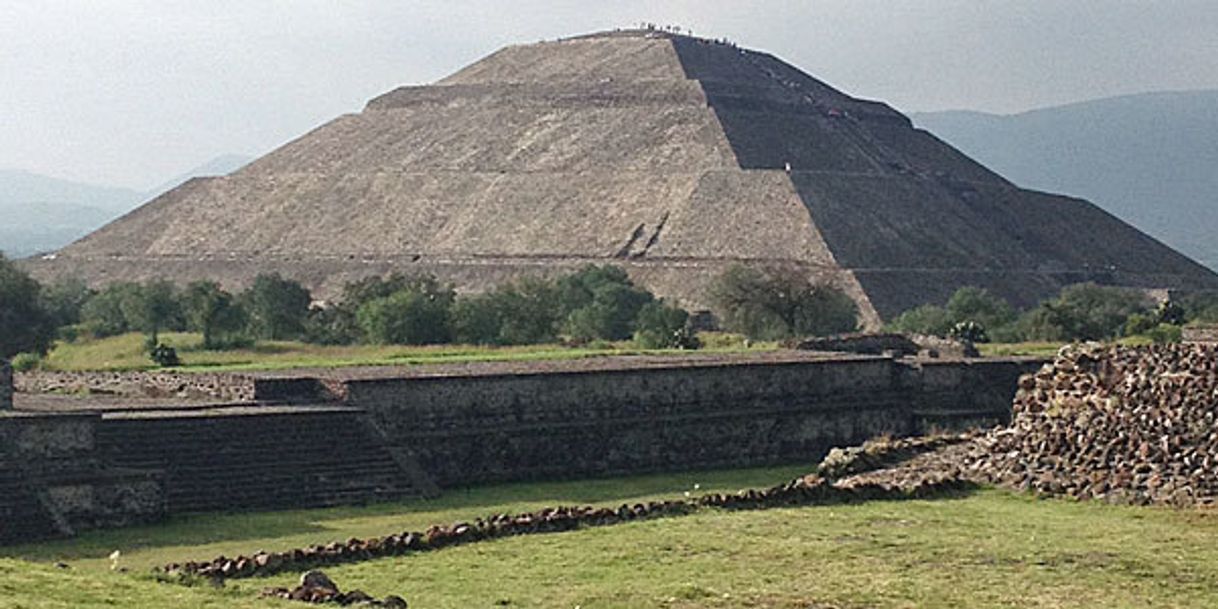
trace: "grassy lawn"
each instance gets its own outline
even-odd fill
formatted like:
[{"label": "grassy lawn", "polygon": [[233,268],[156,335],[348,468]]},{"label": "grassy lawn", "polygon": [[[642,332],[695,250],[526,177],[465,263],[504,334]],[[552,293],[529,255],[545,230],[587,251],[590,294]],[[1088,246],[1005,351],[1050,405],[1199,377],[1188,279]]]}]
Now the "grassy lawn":
[{"label": "grassy lawn", "polygon": [[[998,490],[985,490],[966,496],[929,501],[888,502],[747,512],[705,511],[689,516],[558,534],[511,538],[326,569],[345,588],[361,588],[376,596],[402,594],[415,607],[809,607],[819,603],[850,607],[1218,607],[1218,514],[1035,499]],[[699,483],[701,492],[767,485],[794,477],[809,467],[789,467],[561,483],[509,485],[448,492],[442,499],[350,508],[251,514],[184,516],[162,526],[92,533],[73,541],[0,549],[0,595],[1,607],[289,607],[290,603],[255,599],[262,586],[291,584],[296,575],[230,582],[225,590],[158,583],[140,573],[160,562],[276,549],[393,532],[502,511],[517,511],[561,503],[616,503],[679,495]],[[109,572],[106,554],[120,548],[128,574]],[[49,566],[56,559],[72,564],[70,571]]]},{"label": "grassy lawn", "polygon": [[[545,360],[575,359],[594,356],[681,353],[689,352],[638,349],[629,341],[599,344],[583,347],[568,347],[556,344],[503,347],[458,345],[406,346],[355,345],[351,346],[327,346],[288,341],[261,341],[251,348],[222,351],[203,351],[201,335],[189,333],[166,333],[161,335],[161,341],[177,350],[186,370],[229,371],[365,365],[402,365],[432,363],[453,363],[478,361]],[[42,362],[43,369],[66,371],[93,370],[141,370],[154,368],[144,351],[144,335],[133,333],[96,340],[84,339],[70,343],[59,342]],[[721,335],[712,338],[703,352],[733,352],[776,348],[773,342],[744,346],[743,340]]]}]

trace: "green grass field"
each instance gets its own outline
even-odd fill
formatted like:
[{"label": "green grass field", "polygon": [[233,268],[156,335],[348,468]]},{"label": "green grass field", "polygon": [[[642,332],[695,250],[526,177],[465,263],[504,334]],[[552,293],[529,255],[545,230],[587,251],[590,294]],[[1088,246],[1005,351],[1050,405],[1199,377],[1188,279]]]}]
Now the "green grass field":
[{"label": "green grass field", "polygon": [[[262,341],[250,348],[221,351],[202,350],[202,336],[190,333],[166,333],[161,335],[162,342],[175,348],[183,362],[182,370],[231,371],[369,365],[403,365],[484,361],[514,361],[574,359],[597,356],[688,353],[689,352],[639,349],[628,341],[573,347],[554,344],[504,347],[457,345],[406,346],[355,345],[351,346],[328,346],[289,341]],[[83,339],[69,343],[59,342],[42,361],[41,369],[65,371],[98,370],[111,371],[151,369],[155,367],[144,351],[144,336],[136,333],[100,339]],[[729,335],[708,336],[706,352],[715,353],[775,349],[776,343],[762,343],[745,346],[742,338]]]},{"label": "green grass field", "polygon": [[[912,607],[1218,607],[1218,514],[1036,499],[995,489],[952,498],[739,512],[708,510],[689,516],[554,534],[502,539],[413,555],[328,568],[327,572],[344,588],[361,588],[375,596],[399,594],[417,608],[515,607],[595,608],[628,607]],[[518,511],[565,503],[617,503],[682,495],[698,483],[701,493],[767,485],[792,478],[811,467],[789,467],[561,483],[509,485],[448,492],[441,499],[349,508],[251,514],[187,515],[160,526],[90,533],[77,539],[0,550],[0,607],[291,607],[291,602],[256,599],[262,586],[292,584],[296,575],[231,582],[222,590],[157,582],[145,574],[151,565],[379,535],[504,511]],[[129,573],[113,573],[105,556],[117,548]],[[60,559],[72,565],[65,571],[51,565]]]}]

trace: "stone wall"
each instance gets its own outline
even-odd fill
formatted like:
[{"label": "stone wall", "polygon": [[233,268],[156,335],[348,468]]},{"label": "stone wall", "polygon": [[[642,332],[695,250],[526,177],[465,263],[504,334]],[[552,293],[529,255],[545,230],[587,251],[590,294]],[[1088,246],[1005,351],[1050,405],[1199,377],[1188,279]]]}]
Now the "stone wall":
[{"label": "stone wall", "polygon": [[157,472],[111,468],[104,464],[97,453],[96,436],[101,417],[95,414],[57,414],[11,412],[0,415],[0,525],[0,544],[19,543],[54,536],[67,536],[86,529],[122,526],[157,520],[166,514],[163,481]]},{"label": "stone wall", "polygon": [[1199,325],[1197,326],[1187,326],[1183,328],[1183,341],[1186,343],[1192,343],[1197,344],[1201,343],[1208,344],[1218,344],[1218,325]]},{"label": "stone wall", "polygon": [[23,393],[65,393],[74,394],[87,393],[136,397],[167,398],[202,398],[238,402],[254,400],[254,380],[246,375],[225,373],[185,373],[154,371],[96,372],[30,371],[16,374],[16,388]]},{"label": "stone wall", "polygon": [[743,467],[795,462],[813,463],[832,447],[855,444],[880,434],[903,435],[978,424],[991,425],[1007,420],[1018,375],[1034,370],[1040,363],[1021,360],[948,361],[920,364],[885,357],[839,356],[832,359],[775,363],[726,364],[623,370],[351,381],[346,384],[347,404],[365,409],[397,449],[411,452],[441,487],[497,482],[612,475],[700,468]]},{"label": "stone wall", "polygon": [[13,409],[13,395],[14,391],[13,372],[10,362],[6,359],[0,359],[0,411],[9,410]]}]

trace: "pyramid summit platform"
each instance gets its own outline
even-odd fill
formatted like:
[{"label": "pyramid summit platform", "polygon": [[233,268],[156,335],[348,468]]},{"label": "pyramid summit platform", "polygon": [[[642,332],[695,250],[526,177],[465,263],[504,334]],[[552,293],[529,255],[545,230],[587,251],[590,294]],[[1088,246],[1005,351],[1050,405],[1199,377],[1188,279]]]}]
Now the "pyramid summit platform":
[{"label": "pyramid summit platform", "polygon": [[1218,289],[1218,275],[1085,201],[1021,189],[931,135],[884,103],[852,98],[768,54],[699,38],[643,30],[611,32],[504,48],[432,85],[401,87],[369,101],[364,111],[335,119],[228,176],[191,180],[53,255],[25,263],[40,280],[75,274],[95,283],[163,277],[183,281],[209,277],[239,289],[260,273],[276,271],[300,281],[324,298],[358,277],[389,272],[431,273],[465,291],[482,291],[519,275],[565,272],[588,263],[619,263],[640,283],[693,309],[706,307],[706,288],[730,264],[791,268],[848,290],[871,326],[919,304],[943,301],[961,285],[987,287],[1018,305],[1029,305],[1072,283],[1086,281],[1146,288]]}]

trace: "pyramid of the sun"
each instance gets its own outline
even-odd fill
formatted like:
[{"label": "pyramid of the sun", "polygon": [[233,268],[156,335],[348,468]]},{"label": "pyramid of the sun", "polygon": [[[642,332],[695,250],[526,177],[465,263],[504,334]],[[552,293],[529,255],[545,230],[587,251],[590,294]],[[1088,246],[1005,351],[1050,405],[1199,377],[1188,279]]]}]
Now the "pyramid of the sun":
[{"label": "pyramid of the sun", "polygon": [[942,301],[960,285],[987,286],[1018,304],[1029,304],[1067,284],[1089,280],[1150,288],[1218,288],[1218,276],[1084,201],[1020,189],[928,134],[886,104],[849,97],[772,56],[702,39],[630,30],[505,48],[431,86],[402,87],[372,100],[361,113],[339,117],[228,176],[190,181],[46,259],[30,262],[36,276],[80,275],[96,282],[163,277],[184,280],[210,276],[236,288],[261,272],[276,271],[301,280],[324,296],[357,276],[394,271],[433,273],[465,290],[481,290],[523,273],[553,272],[589,263],[620,263],[645,285],[694,309],[705,305],[707,284],[732,263],[793,268],[848,289],[870,323],[921,303]]}]

